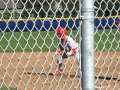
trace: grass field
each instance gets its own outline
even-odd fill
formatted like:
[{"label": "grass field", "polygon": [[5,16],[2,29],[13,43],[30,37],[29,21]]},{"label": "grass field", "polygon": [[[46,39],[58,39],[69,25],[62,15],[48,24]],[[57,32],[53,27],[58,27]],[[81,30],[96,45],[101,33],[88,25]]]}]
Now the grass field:
[{"label": "grass field", "polygon": [[17,90],[17,88],[10,87],[2,86],[1,85],[0,90]]},{"label": "grass field", "polygon": [[119,51],[120,49],[120,30],[100,30],[96,32],[95,35],[95,45],[96,51]]},{"label": "grass field", "polygon": [[[35,31],[33,32],[0,32],[0,52],[14,52],[19,51],[17,52],[24,51],[37,51],[44,52],[49,50],[50,49],[51,51],[55,51],[55,50],[58,45],[58,40],[54,32],[55,31],[46,32],[48,31],[38,31],[40,32]],[[95,32],[95,49],[98,51],[116,51],[120,50],[120,30],[97,30],[99,31]],[[77,40],[75,41],[79,41],[79,35],[77,31],[76,30],[72,30],[74,31],[69,32],[71,36],[75,39]]]}]

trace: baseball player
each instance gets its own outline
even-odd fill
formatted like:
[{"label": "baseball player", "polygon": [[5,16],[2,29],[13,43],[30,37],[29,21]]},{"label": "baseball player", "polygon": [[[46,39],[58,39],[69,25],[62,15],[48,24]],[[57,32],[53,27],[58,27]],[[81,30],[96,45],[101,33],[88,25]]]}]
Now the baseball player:
[{"label": "baseball player", "polygon": [[78,43],[69,36],[68,35],[66,29],[66,28],[59,27],[56,29],[56,33],[58,37],[59,41],[59,46],[56,51],[55,54],[56,59],[57,63],[58,67],[57,65],[57,71],[56,69],[55,75],[61,75],[63,73],[64,63],[64,59],[69,57],[70,56],[75,56],[77,63],[79,64],[80,63],[79,59],[80,61],[79,50]]}]

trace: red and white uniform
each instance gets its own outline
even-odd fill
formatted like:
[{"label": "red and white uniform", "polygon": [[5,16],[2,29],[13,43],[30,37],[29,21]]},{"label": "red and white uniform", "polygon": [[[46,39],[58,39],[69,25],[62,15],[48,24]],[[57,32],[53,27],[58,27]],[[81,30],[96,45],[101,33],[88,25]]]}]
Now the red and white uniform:
[{"label": "red and white uniform", "polygon": [[71,55],[74,54],[76,54],[79,50],[79,48],[78,43],[73,40],[74,39],[68,36],[66,36],[66,42],[67,44],[70,48]]},{"label": "red and white uniform", "polygon": [[70,56],[75,56],[76,59],[79,64],[80,62],[80,52],[78,43],[74,40],[72,40],[74,39],[66,34],[66,29],[64,28],[59,27],[56,31],[57,37],[58,35],[59,42],[59,46],[56,51],[55,53],[58,66],[58,73],[59,73],[63,70],[64,66],[64,59]]},{"label": "red and white uniform", "polygon": [[[62,59],[66,58],[69,56],[74,55],[78,61],[79,59],[79,55],[78,57],[79,53],[79,48],[78,44],[75,40],[74,41],[72,37],[71,39],[71,37],[66,35],[64,39],[60,39],[59,47],[58,47],[56,51],[56,55],[62,56]],[[62,63],[61,61],[60,63]],[[64,60],[62,60],[62,61],[63,61]]]}]

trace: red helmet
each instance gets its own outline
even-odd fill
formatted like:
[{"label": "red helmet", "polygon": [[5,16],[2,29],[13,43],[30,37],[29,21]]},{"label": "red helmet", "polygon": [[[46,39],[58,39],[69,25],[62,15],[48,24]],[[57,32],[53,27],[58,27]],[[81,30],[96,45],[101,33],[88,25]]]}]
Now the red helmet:
[{"label": "red helmet", "polygon": [[58,27],[56,30],[57,36],[61,38],[64,38],[67,33],[66,34],[66,29],[61,27]]}]

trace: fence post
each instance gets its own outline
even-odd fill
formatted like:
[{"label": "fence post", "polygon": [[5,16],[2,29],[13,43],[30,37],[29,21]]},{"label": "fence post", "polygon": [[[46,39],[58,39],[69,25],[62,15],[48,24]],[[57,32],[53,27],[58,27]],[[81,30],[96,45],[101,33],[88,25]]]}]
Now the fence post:
[{"label": "fence post", "polygon": [[82,0],[81,3],[82,6],[80,6],[81,8],[81,13],[82,19],[81,30],[82,28],[81,33],[81,64],[82,80],[81,82],[82,90],[95,90],[95,68],[94,59],[95,61],[94,57],[95,59],[94,54],[95,54],[94,51],[94,0]]}]

